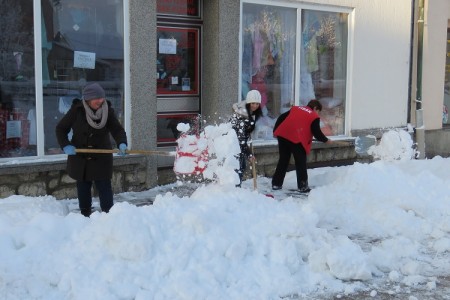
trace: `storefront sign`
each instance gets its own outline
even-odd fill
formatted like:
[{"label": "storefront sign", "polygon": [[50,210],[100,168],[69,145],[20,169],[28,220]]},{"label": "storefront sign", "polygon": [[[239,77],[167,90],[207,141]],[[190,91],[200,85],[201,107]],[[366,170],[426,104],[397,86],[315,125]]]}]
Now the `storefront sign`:
[{"label": "storefront sign", "polygon": [[193,17],[200,17],[199,6],[199,0],[158,0],[157,3],[157,14],[177,15]]},{"label": "storefront sign", "polygon": [[78,51],[74,51],[74,67],[77,68],[91,69],[95,69],[95,59],[96,55],[95,53]]}]

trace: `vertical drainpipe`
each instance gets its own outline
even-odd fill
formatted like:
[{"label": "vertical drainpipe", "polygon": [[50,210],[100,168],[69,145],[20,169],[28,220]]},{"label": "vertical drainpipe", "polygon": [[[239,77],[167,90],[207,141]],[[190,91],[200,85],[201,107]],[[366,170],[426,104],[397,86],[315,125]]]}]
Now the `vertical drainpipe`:
[{"label": "vertical drainpipe", "polygon": [[416,97],[415,101],[416,105],[416,128],[415,132],[416,136],[417,150],[419,152],[418,159],[425,159],[425,128],[423,120],[422,95],[422,81],[423,59],[423,45],[424,23],[424,4],[425,0],[418,0],[418,11],[417,28],[418,32],[417,49],[417,72],[416,93]]}]

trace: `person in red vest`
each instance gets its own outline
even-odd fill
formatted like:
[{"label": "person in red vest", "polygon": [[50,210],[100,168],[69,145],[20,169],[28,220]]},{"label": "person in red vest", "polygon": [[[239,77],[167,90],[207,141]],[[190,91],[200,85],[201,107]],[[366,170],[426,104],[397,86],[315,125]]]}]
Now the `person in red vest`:
[{"label": "person in red vest", "polygon": [[319,141],[326,143],[333,142],[327,138],[320,129],[320,118],[318,114],[322,109],[322,104],[317,100],[312,100],[305,106],[294,106],[288,111],[279,116],[275,124],[273,134],[278,139],[279,158],[275,172],[272,179],[272,189],[277,190],[281,189],[285,178],[291,155],[293,153],[296,169],[298,191],[308,193],[310,190],[308,183],[307,164],[307,156],[310,152],[313,137]]}]

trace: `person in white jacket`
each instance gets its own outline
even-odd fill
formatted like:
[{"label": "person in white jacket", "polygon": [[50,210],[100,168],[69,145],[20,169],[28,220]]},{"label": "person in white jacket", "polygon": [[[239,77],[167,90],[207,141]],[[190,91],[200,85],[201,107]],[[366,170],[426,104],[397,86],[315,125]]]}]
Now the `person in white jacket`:
[{"label": "person in white jacket", "polygon": [[256,90],[250,90],[247,94],[245,101],[241,101],[233,104],[233,114],[230,120],[230,122],[237,135],[241,151],[238,158],[240,167],[235,171],[239,174],[240,183],[236,186],[240,187],[242,182],[244,173],[247,165],[247,160],[255,160],[255,157],[252,152],[251,142],[251,134],[255,128],[256,122],[262,114],[261,107],[261,94]]}]

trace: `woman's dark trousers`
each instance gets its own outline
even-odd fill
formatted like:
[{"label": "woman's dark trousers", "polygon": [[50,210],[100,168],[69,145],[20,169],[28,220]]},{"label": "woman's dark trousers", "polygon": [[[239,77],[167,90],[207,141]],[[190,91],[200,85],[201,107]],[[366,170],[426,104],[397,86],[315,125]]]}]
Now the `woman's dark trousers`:
[{"label": "woman's dark trousers", "polygon": [[295,144],[281,137],[277,137],[278,141],[279,154],[279,158],[277,166],[274,174],[272,180],[272,186],[277,186],[282,187],[287,170],[289,165],[290,159],[292,154],[294,158],[296,169],[297,183],[297,187],[300,188],[306,184],[306,186],[308,181],[307,166],[307,156],[305,150],[301,144]]},{"label": "woman's dark trousers", "polygon": [[[91,190],[93,181],[82,181],[78,180],[77,183],[77,190],[79,202],[79,207],[81,212],[84,216],[88,216],[91,214],[92,198],[92,194]],[[113,195],[111,181],[112,180],[106,179],[104,180],[95,180],[94,182],[99,195],[100,205],[102,211],[107,213],[113,205]]]},{"label": "woman's dark trousers", "polygon": [[240,166],[238,170],[235,171],[238,173],[239,179],[240,181],[238,185],[235,186],[240,187],[241,187],[242,182],[244,177],[244,175],[246,168],[246,164],[247,158],[245,154],[241,153],[238,156],[239,166]]}]

